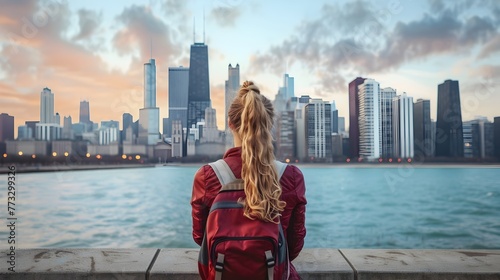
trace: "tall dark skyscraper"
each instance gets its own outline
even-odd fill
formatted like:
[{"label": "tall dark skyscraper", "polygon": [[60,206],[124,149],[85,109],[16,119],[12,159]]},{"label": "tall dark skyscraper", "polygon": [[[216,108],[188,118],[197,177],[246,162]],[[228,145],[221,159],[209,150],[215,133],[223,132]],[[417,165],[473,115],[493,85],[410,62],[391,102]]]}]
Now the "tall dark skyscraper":
[{"label": "tall dark skyscraper", "polygon": [[189,74],[188,97],[188,114],[187,127],[190,128],[205,117],[205,109],[211,106],[209,82],[208,49],[204,43],[195,43],[191,45],[190,58]]},{"label": "tall dark skyscraper", "polygon": [[438,157],[463,157],[464,155],[463,126],[462,121],[460,99],[459,85],[458,81],[447,80],[443,83],[438,85],[437,124],[436,122],[435,155]]},{"label": "tall dark skyscraper", "polygon": [[414,145],[415,157],[433,157],[432,144],[431,128],[430,107],[430,100],[418,99],[414,104],[414,108],[413,112],[414,116]]},{"label": "tall dark skyscraper", "polygon": [[365,78],[358,77],[349,83],[349,135],[350,157],[359,157],[359,121],[358,123],[359,109],[358,86],[362,84],[365,80]]}]

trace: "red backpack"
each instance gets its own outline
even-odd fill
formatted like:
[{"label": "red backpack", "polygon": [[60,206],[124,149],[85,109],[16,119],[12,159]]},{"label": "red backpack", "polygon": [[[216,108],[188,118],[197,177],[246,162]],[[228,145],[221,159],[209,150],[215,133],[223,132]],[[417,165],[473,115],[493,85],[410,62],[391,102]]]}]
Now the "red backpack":
[{"label": "red backpack", "polygon": [[[209,213],[204,236],[199,255],[198,265],[200,276],[204,279],[245,279],[258,280],[289,279],[289,269],[288,248],[281,224],[267,222],[257,219],[251,220],[243,215],[243,205],[237,201],[245,198],[243,180],[237,179],[225,161],[222,159],[210,164],[222,185],[221,189],[215,198]],[[287,165],[275,160],[279,180]]]}]

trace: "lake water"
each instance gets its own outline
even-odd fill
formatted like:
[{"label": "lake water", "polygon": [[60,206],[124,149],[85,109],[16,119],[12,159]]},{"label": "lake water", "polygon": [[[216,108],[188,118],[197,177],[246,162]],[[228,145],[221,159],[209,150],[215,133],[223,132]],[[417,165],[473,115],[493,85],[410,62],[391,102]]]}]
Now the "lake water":
[{"label": "lake water", "polygon": [[[308,201],[306,219],[307,234],[305,247],[363,248],[421,248],[444,249],[453,248],[500,249],[500,168],[358,168],[301,166],[306,182]],[[198,167],[176,166],[166,166],[151,168],[121,169],[16,174],[17,248],[46,247],[96,247],[105,248],[150,247],[156,248],[175,247],[197,248],[191,237],[191,209],[189,205],[193,176]],[[7,224],[7,175],[0,175],[3,186],[0,195],[0,218]],[[6,248],[8,235],[6,225],[0,228],[0,248]]]}]

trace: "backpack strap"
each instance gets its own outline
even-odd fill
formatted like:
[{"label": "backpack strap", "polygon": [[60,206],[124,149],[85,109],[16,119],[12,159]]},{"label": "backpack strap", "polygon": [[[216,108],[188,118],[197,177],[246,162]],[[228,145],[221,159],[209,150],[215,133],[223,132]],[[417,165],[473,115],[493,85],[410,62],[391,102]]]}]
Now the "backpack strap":
[{"label": "backpack strap", "polygon": [[211,166],[215,173],[218,179],[222,186],[226,185],[232,182],[237,180],[237,179],[232,171],[228,165],[223,159],[220,159],[215,162],[209,163],[210,167]]},{"label": "backpack strap", "polygon": [[220,253],[219,252],[217,259],[215,267],[216,272],[215,275],[215,280],[221,280],[222,278],[222,274],[224,267],[224,254]]},{"label": "backpack strap", "polygon": [[271,250],[267,250],[269,251],[265,251],[265,252],[267,267],[268,280],[273,280],[274,274],[275,259],[272,254]]},{"label": "backpack strap", "polygon": [[[237,179],[232,171],[228,165],[222,158],[216,161],[209,164],[214,171],[218,179],[222,186],[222,190],[236,190],[243,189],[243,180]],[[274,162],[278,175],[278,182],[279,182],[287,166],[288,165],[279,161],[275,160]]]}]

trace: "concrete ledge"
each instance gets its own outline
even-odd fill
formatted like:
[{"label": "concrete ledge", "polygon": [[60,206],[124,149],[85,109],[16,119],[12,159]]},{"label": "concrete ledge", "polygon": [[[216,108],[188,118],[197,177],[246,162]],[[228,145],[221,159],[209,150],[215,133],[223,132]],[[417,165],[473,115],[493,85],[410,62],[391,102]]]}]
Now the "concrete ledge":
[{"label": "concrete ledge", "polygon": [[[398,250],[368,249],[304,249],[294,263],[302,279],[361,279],[443,279],[458,280],[467,279],[496,280],[500,279],[500,250]],[[190,249],[57,249],[18,249],[15,253],[15,272],[9,271],[9,250],[0,250],[0,279],[20,279],[37,280],[52,279],[56,280],[65,279],[180,279],[186,280],[199,279],[197,268],[198,249]]]},{"label": "concrete ledge", "polygon": [[427,279],[431,280],[436,279],[451,279],[455,280],[466,279],[500,279],[500,250],[378,250],[356,249],[342,249],[341,252],[352,266],[357,276],[357,280],[370,279]]}]

